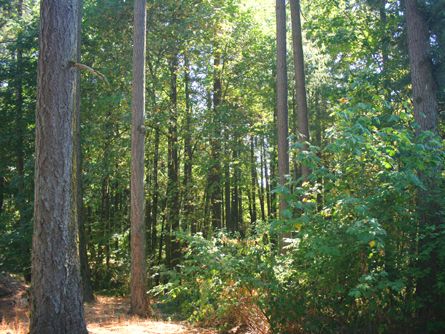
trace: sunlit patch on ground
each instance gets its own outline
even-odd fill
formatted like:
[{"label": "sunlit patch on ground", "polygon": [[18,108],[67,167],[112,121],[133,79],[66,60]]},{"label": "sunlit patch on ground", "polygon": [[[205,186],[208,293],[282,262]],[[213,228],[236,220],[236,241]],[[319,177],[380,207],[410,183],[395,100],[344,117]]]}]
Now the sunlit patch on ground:
[{"label": "sunlit patch on ground", "polygon": [[[88,329],[91,334],[114,334],[112,333],[133,334],[216,334],[216,331],[193,328],[186,324],[167,322],[159,320],[142,319],[128,315],[128,310],[129,302],[127,298],[98,296],[95,303],[85,305],[85,314],[88,325]],[[6,298],[0,298],[0,313],[1,317],[0,326],[0,334],[24,334],[28,333],[29,319],[29,312],[25,301],[23,295],[26,289],[24,286],[19,288],[11,295]]]}]

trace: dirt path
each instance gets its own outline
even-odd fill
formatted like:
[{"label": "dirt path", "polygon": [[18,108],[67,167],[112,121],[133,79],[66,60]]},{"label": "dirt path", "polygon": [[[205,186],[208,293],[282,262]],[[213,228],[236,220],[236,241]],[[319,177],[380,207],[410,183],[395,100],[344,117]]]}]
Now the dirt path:
[{"label": "dirt path", "polygon": [[[85,315],[88,326],[89,333],[94,334],[205,334],[216,334],[216,331],[205,329],[194,328],[184,323],[170,322],[154,319],[141,319],[129,316],[127,313],[129,302],[127,298],[98,296],[95,303],[85,305]],[[27,299],[27,287],[23,284],[12,279],[4,276],[0,278],[0,287],[4,293],[0,297],[0,334],[23,334],[28,333],[29,317],[29,313]]]}]

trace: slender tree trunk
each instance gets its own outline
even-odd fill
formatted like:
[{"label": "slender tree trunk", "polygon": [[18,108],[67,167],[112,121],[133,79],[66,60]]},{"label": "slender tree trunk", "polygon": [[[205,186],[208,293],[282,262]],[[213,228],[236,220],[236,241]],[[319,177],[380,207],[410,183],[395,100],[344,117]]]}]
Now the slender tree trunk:
[{"label": "slender tree trunk", "polygon": [[221,55],[216,45],[215,47],[214,62],[213,87],[213,133],[211,141],[212,154],[211,155],[211,168],[209,174],[209,190],[212,218],[212,226],[213,230],[218,229],[222,227],[221,220],[222,201],[221,182],[220,144],[221,136],[221,132],[220,125],[221,127],[220,107],[222,92],[222,86],[220,69],[221,61]]},{"label": "slender tree trunk", "polygon": [[256,224],[257,218],[256,194],[257,183],[257,179],[256,162],[255,151],[254,138],[255,137],[251,136],[250,141],[250,160],[251,182],[251,201],[252,205],[251,218],[251,224],[253,228]]},{"label": "slender tree trunk", "polygon": [[[295,75],[296,93],[296,99],[298,111],[297,115],[298,117],[298,128],[300,141],[307,142],[310,140],[308,116],[308,111],[306,89],[305,81],[304,60],[302,37],[301,21],[300,16],[300,0],[290,0],[292,28],[293,51]],[[303,178],[306,179],[310,173],[309,168],[303,164],[301,167],[301,173]],[[303,146],[303,150],[307,151],[309,146],[305,143]]]},{"label": "slender tree trunk", "polygon": [[77,75],[72,63],[77,58],[77,49],[79,4],[78,0],[67,0],[62,2],[42,1],[40,12],[40,51],[39,55],[36,127],[36,150],[34,224],[32,269],[32,307],[30,326],[30,334],[75,333],[87,333],[83,312],[77,241],[77,219],[75,197],[76,175],[73,150],[75,122]]},{"label": "slender tree trunk", "polygon": [[175,234],[179,231],[179,216],[180,212],[179,189],[179,165],[178,148],[177,125],[177,76],[176,72],[178,68],[177,54],[173,54],[170,65],[171,83],[171,97],[170,95],[171,109],[169,124],[168,153],[168,175],[167,198],[167,221],[170,233],[168,243],[170,252],[167,255],[167,264],[174,268],[178,263],[180,255],[180,246]]},{"label": "slender tree trunk", "polygon": [[[278,166],[279,182],[283,187],[286,183],[286,177],[289,173],[289,154],[288,131],[288,107],[287,103],[288,91],[287,69],[286,58],[286,11],[285,0],[276,0],[277,44],[277,76],[276,80],[277,90],[277,122],[278,144]],[[282,215],[287,206],[284,194],[280,194],[280,217]]]},{"label": "slender tree trunk", "polygon": [[264,196],[265,190],[264,184],[265,178],[263,173],[265,164],[264,162],[263,147],[262,143],[261,142],[260,151],[260,180],[258,190],[259,188],[259,196],[261,213],[261,217],[262,221],[266,221],[265,204],[265,200]]},{"label": "slender tree trunk", "polygon": [[225,211],[225,223],[227,231],[232,229],[232,217],[231,206],[231,202],[230,191],[231,193],[230,184],[230,168],[229,163],[230,162],[226,161],[224,167],[224,189]]},{"label": "slender tree trunk", "polygon": [[152,230],[151,235],[152,239],[151,241],[153,252],[153,257],[156,249],[157,239],[157,226],[158,210],[159,188],[158,175],[159,155],[160,133],[159,127],[156,125],[155,132],[154,150],[153,173],[153,192],[152,207],[151,222]]},{"label": "slender tree trunk", "polygon": [[[419,243],[419,257],[418,270],[424,275],[417,281],[416,293],[420,304],[419,309],[419,327],[423,330],[427,328],[428,324],[443,320],[445,310],[436,286],[438,270],[438,253],[436,236],[430,231],[437,231],[443,219],[440,214],[442,210],[437,193],[437,183],[440,178],[439,169],[420,173],[420,177],[426,189],[419,189],[417,202],[420,219],[419,229],[421,236]],[[416,0],[405,0],[405,8],[409,57],[410,61],[411,77],[413,91],[414,117],[417,124],[416,133],[418,136],[427,130],[437,134],[438,128],[438,108],[436,92],[436,86],[433,76],[430,52],[430,35],[426,19],[419,8]]]},{"label": "slender tree trunk", "polygon": [[146,0],[135,0],[134,5],[134,31],[133,64],[132,107],[132,138],[131,151],[132,155],[131,164],[131,304],[130,313],[144,317],[148,315],[148,300],[146,294],[147,279],[146,274],[144,210],[144,147],[145,131],[144,122],[145,100],[145,58],[146,36]]},{"label": "slender tree trunk", "polygon": [[184,55],[185,68],[184,72],[185,94],[186,113],[185,122],[184,150],[185,154],[184,161],[184,195],[183,199],[184,203],[184,224],[183,229],[186,230],[190,229],[192,235],[196,234],[196,223],[195,219],[192,219],[191,215],[193,211],[193,187],[192,180],[193,182],[192,167],[193,160],[192,139],[192,131],[191,127],[192,119],[192,109],[190,95],[190,68],[187,55]]},{"label": "slender tree trunk", "polygon": [[265,187],[265,191],[267,207],[267,217],[270,217],[272,212],[271,198],[270,183],[268,167],[267,151],[265,138],[263,136],[262,141],[262,149],[264,160],[264,169]]},{"label": "slender tree trunk", "polygon": [[[80,79],[80,71],[76,71],[77,89],[78,93],[76,97],[75,123],[74,152],[74,161],[76,166],[77,191],[75,200],[77,207],[77,216],[79,232],[79,248],[80,268],[82,288],[83,300],[85,302],[90,302],[94,301],[94,297],[91,282],[91,275],[88,261],[86,235],[84,223],[83,194],[82,165],[81,128],[81,100],[80,96],[81,92]],[[79,15],[77,49],[77,62],[81,63],[81,33],[82,11],[83,0],[79,0]]]},{"label": "slender tree trunk", "polygon": [[[25,210],[26,206],[24,176],[24,153],[23,149],[24,143],[24,129],[25,125],[23,121],[23,79],[22,77],[24,72],[23,67],[23,56],[22,37],[22,33],[19,33],[17,40],[16,59],[15,94],[16,114],[15,112],[16,120],[15,118],[16,134],[16,163],[18,180],[17,187],[16,202],[20,217],[20,224],[23,229],[25,222]],[[17,4],[17,14],[20,19],[23,15],[23,0],[19,0]],[[22,251],[26,251],[27,246],[23,245]]]}]

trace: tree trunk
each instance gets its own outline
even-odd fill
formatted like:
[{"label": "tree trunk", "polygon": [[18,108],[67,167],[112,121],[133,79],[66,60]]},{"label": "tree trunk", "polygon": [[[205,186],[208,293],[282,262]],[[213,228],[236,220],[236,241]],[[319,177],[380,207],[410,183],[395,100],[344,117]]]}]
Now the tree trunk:
[{"label": "tree trunk", "polygon": [[264,184],[264,180],[265,180],[263,172],[265,164],[264,165],[263,145],[261,145],[260,148],[260,180],[258,189],[258,193],[260,202],[261,216],[262,221],[266,221],[265,207],[264,192],[265,194]]},{"label": "tree trunk", "polygon": [[156,125],[155,132],[154,152],[153,171],[153,196],[152,203],[151,224],[152,228],[151,235],[152,239],[151,241],[153,256],[155,256],[155,253],[157,241],[157,226],[158,210],[159,188],[158,175],[159,155],[160,133],[159,127]]},{"label": "tree trunk", "polygon": [[77,241],[76,203],[74,202],[76,178],[73,149],[75,122],[77,75],[72,63],[77,57],[77,49],[79,4],[78,0],[67,0],[62,2],[46,1],[41,2],[40,19],[40,43],[37,102],[34,225],[32,271],[32,306],[30,326],[30,334],[75,333],[87,333],[83,312]]},{"label": "tree trunk", "polygon": [[[293,51],[295,75],[296,93],[296,99],[298,111],[297,115],[298,122],[299,140],[304,143],[310,140],[308,117],[308,111],[306,90],[305,81],[304,60],[301,25],[300,12],[300,0],[290,0],[292,28]],[[301,173],[303,178],[306,179],[310,172],[308,167],[303,164],[301,167]],[[308,145],[303,143],[303,150],[308,151]]]},{"label": "tree trunk", "polygon": [[[77,89],[78,93],[76,97],[75,123],[74,152],[74,162],[76,165],[76,171],[77,189],[75,202],[77,207],[77,215],[79,239],[79,249],[80,267],[83,301],[86,302],[90,302],[94,301],[94,297],[91,282],[91,276],[88,261],[86,236],[84,223],[83,204],[83,192],[82,169],[81,125],[81,101],[80,96],[81,92],[80,79],[80,71],[76,71]],[[79,15],[77,49],[77,62],[80,63],[81,57],[81,33],[82,11],[83,0],[79,0]]]},{"label": "tree trunk", "polygon": [[[289,173],[289,154],[288,131],[288,107],[287,103],[288,91],[287,69],[286,58],[286,13],[285,0],[276,0],[277,48],[277,77],[276,81],[277,89],[277,122],[278,144],[278,169],[280,185],[284,186],[286,183],[286,177]],[[287,207],[285,196],[280,193],[280,217]]]},{"label": "tree trunk", "polygon": [[[17,180],[17,187],[16,202],[19,213],[20,226],[24,229],[26,223],[25,214],[26,203],[25,196],[24,171],[24,153],[23,149],[24,143],[24,131],[25,125],[23,122],[23,81],[22,77],[24,72],[23,65],[22,33],[19,33],[17,39],[16,59],[15,88],[15,97],[16,111],[15,115],[16,137],[16,146],[15,144],[16,154]],[[23,15],[23,0],[19,0],[17,4],[17,14],[20,19]],[[28,253],[27,245],[22,245],[22,250],[20,250]]]},{"label": "tree trunk", "polygon": [[146,35],[146,0],[135,0],[134,5],[134,35],[133,58],[132,111],[131,176],[131,304],[130,313],[143,317],[148,316],[148,302],[146,294],[146,285],[147,281],[146,274],[145,241],[144,210],[144,147],[145,131],[144,122],[145,100],[145,57]]},{"label": "tree trunk", "polygon": [[[419,328],[426,329],[429,324],[438,321],[442,321],[444,310],[440,295],[437,291],[438,257],[437,241],[435,235],[443,219],[440,215],[441,206],[437,198],[437,180],[441,178],[439,170],[433,170],[426,173],[420,173],[420,177],[426,189],[419,189],[418,194],[417,205],[420,218],[419,227],[420,234],[419,249],[420,257],[417,270],[421,272],[423,276],[417,282],[416,292],[420,305],[418,309]],[[438,126],[438,108],[435,83],[432,70],[432,62],[430,54],[430,36],[427,23],[417,4],[417,0],[405,0],[405,8],[408,44],[408,51],[410,62],[411,78],[413,91],[414,117],[417,124],[416,133],[418,136],[427,130],[437,134]]]},{"label": "tree trunk", "polygon": [[194,207],[193,204],[193,187],[192,180],[193,182],[192,167],[193,160],[192,139],[192,108],[190,96],[190,68],[187,55],[184,55],[185,70],[184,71],[185,97],[186,110],[185,125],[184,148],[184,190],[184,195],[183,199],[184,203],[183,208],[184,206],[184,224],[183,229],[186,230],[190,229],[192,235],[196,233],[196,221],[191,216]]},{"label": "tree trunk", "polygon": [[177,54],[173,54],[170,65],[171,83],[170,89],[171,111],[169,119],[168,150],[168,169],[167,202],[167,223],[169,227],[168,243],[170,252],[167,255],[167,265],[173,268],[177,265],[180,255],[180,246],[175,234],[179,231],[179,216],[180,212],[179,191],[179,168],[178,145],[177,122],[177,75],[176,73],[178,66]]},{"label": "tree trunk", "polygon": [[211,166],[209,174],[209,192],[212,217],[211,216],[213,230],[221,228],[222,193],[221,190],[221,173],[220,152],[221,128],[220,106],[222,94],[222,88],[220,68],[221,62],[221,53],[215,45],[213,82],[213,133],[211,141],[211,147],[212,151],[211,158]]},{"label": "tree trunk", "polygon": [[255,152],[254,138],[255,137],[251,136],[250,141],[250,160],[251,182],[251,201],[252,205],[251,210],[251,225],[252,229],[255,225],[257,220],[256,193],[257,181],[256,161]]}]

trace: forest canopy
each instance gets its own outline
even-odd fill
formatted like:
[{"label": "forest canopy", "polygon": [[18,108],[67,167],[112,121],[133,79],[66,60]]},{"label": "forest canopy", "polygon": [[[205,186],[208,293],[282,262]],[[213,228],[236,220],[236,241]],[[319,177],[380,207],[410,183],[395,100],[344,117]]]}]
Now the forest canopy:
[{"label": "forest canopy", "polygon": [[[130,311],[142,317],[158,312],[225,331],[240,325],[254,333],[442,333],[445,329],[445,160],[445,0],[146,0],[69,0],[56,6],[51,0],[0,0],[0,274],[8,273],[31,284],[34,306],[30,333],[39,333],[39,300],[50,294],[46,287],[57,260],[46,262],[59,252],[46,245],[60,240],[60,255],[71,256],[74,281],[52,281],[73,291],[64,295],[82,319],[81,301],[93,301],[95,295],[131,296]],[[54,28],[63,13],[63,29]],[[84,320],[79,320],[79,334],[85,329]],[[59,179],[66,167],[70,170],[64,180]]]}]

